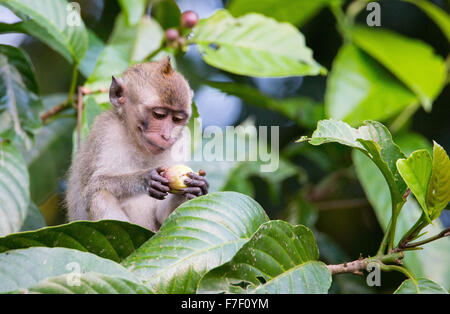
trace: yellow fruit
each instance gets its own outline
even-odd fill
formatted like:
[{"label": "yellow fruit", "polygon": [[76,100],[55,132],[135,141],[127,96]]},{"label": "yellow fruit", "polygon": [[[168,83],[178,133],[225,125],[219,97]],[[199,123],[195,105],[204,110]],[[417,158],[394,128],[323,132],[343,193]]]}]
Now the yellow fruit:
[{"label": "yellow fruit", "polygon": [[184,180],[189,178],[186,173],[193,172],[193,170],[192,169],[184,165],[175,165],[170,167],[164,172],[163,176],[169,180],[169,187],[173,190],[175,190],[171,192],[182,189],[187,187],[185,183],[184,184]]}]

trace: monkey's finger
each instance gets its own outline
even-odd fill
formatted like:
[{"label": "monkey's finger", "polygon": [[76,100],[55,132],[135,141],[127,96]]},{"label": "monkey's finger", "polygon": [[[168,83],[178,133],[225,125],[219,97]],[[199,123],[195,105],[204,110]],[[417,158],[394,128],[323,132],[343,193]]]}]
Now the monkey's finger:
[{"label": "monkey's finger", "polygon": [[[191,172],[187,174],[188,176],[189,177],[193,179],[205,182],[205,183],[207,187],[208,190],[209,188],[209,184],[206,179],[202,176],[198,174]],[[206,173],[205,174],[206,176]]]},{"label": "monkey's finger", "polygon": [[162,176],[158,173],[155,171],[153,171],[150,176],[152,180],[154,180],[158,181],[163,184],[166,185],[167,185],[169,184],[169,180]]},{"label": "monkey's finger", "polygon": [[156,181],[152,180],[150,184],[151,187],[159,191],[164,192],[169,192],[170,190],[171,189],[167,186],[162,184],[158,181]]},{"label": "monkey's finger", "polygon": [[157,191],[157,190],[153,188],[149,188],[148,191],[149,195],[154,198],[161,200],[163,200],[167,195],[168,194],[163,192]]},{"label": "monkey's finger", "polygon": [[187,187],[189,188],[185,188],[181,190],[186,194],[193,194],[197,196],[201,196],[203,193],[201,189],[202,188],[196,187]]},{"label": "monkey's finger", "polygon": [[158,174],[160,174],[166,171],[166,168],[161,166],[156,169],[156,170]]},{"label": "monkey's finger", "polygon": [[188,193],[186,194],[185,195],[188,200],[198,197],[197,196],[193,194]]},{"label": "monkey's finger", "polygon": [[192,187],[198,187],[202,189],[204,195],[205,193],[205,196],[208,192],[208,188],[207,183],[203,180],[185,179],[184,182],[187,186]]}]

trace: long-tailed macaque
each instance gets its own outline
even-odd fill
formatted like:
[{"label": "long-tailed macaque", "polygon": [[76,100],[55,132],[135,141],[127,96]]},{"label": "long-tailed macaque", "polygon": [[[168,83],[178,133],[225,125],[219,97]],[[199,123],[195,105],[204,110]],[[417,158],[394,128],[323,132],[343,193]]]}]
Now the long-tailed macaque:
[{"label": "long-tailed macaque", "polygon": [[102,113],[95,120],[89,135],[77,153],[70,170],[66,200],[69,220],[90,220],[113,219],[132,222],[157,232],[169,214],[185,200],[207,194],[209,185],[202,174],[189,173],[185,182],[188,187],[183,190],[181,194],[169,194],[168,180],[161,175],[165,168],[173,164],[172,150],[180,145],[173,145],[178,141],[183,141],[182,130],[191,115],[191,105],[193,94],[186,80],[178,73],[172,69],[169,57],[160,61],[140,64],[131,67],[124,72],[121,78],[113,77],[109,93],[113,109]]}]

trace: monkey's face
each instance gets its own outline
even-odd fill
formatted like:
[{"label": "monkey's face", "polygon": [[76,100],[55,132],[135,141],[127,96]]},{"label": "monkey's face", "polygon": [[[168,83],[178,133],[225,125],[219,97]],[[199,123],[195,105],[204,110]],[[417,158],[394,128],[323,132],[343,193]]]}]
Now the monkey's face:
[{"label": "monkey's face", "polygon": [[135,65],[124,72],[122,79],[113,76],[109,94],[111,102],[126,122],[127,128],[136,138],[139,144],[152,154],[159,154],[171,147],[178,139],[191,114],[191,105],[193,93],[185,79],[178,73],[172,69],[169,58],[164,58],[160,61]]},{"label": "monkey's face", "polygon": [[189,116],[185,110],[176,106],[164,105],[159,105],[155,106],[143,106],[143,110],[139,113],[139,117],[136,122],[137,130],[137,135],[143,147],[153,154],[158,154],[168,149],[177,141],[181,134],[182,129],[187,123]]}]

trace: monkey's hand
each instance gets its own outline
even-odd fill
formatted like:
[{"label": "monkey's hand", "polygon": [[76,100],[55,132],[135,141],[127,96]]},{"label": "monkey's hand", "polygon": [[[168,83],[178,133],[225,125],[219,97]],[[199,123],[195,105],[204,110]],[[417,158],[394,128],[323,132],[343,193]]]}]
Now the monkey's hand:
[{"label": "monkey's hand", "polygon": [[150,170],[146,174],[146,190],[149,195],[150,196],[159,200],[163,200],[167,196],[170,189],[168,185],[170,181],[163,177],[162,174],[166,169],[162,167],[158,167]]},{"label": "monkey's hand", "polygon": [[192,172],[190,172],[186,175],[190,178],[184,180],[184,183],[189,187],[182,189],[182,190],[188,199],[192,199],[196,197],[208,194],[209,184],[205,178],[206,172],[200,169],[199,174]]}]

